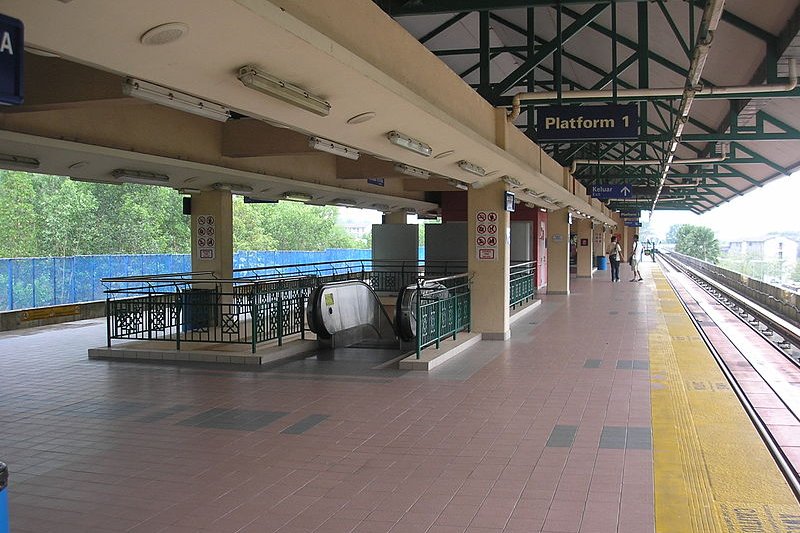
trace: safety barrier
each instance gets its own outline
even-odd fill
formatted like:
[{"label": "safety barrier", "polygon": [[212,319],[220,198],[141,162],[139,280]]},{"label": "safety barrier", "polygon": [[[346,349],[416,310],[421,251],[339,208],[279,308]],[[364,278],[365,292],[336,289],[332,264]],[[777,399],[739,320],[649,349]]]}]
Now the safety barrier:
[{"label": "safety barrier", "polygon": [[147,276],[131,276],[102,279],[106,287],[107,345],[111,345],[112,339],[174,341],[178,350],[183,342],[250,344],[254,352],[258,343],[274,340],[281,344],[286,336],[305,333],[305,304],[313,288],[326,283],[355,278],[371,284],[375,290],[389,290],[404,280],[413,282],[431,273],[446,272],[454,267],[446,262],[346,260],[329,262],[236,269],[234,279],[219,279],[209,272],[188,272]]},{"label": "safety barrier", "polygon": [[466,273],[436,278],[420,278],[417,282],[416,317],[416,359],[420,358],[421,351],[426,347],[433,345],[439,348],[441,341],[448,337],[456,338],[456,334],[461,331],[469,331],[471,326],[471,303],[470,276]]},{"label": "safety barrier", "polygon": [[762,281],[753,279],[740,273],[722,268],[716,265],[685,255],[672,251],[669,255],[677,258],[682,262],[707,275],[716,281],[730,288],[749,299],[774,312],[783,318],[792,322],[796,325],[800,323],[800,294],[771,285]]},{"label": "safety barrier", "polygon": [[521,304],[536,296],[536,261],[517,263],[511,265],[509,277],[510,295],[510,306],[512,309]]}]

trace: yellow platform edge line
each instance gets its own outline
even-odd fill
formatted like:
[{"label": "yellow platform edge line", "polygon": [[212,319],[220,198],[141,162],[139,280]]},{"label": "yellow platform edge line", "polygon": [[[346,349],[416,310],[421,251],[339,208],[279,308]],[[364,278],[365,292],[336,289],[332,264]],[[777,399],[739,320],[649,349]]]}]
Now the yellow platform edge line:
[{"label": "yellow platform edge line", "polygon": [[658,326],[649,333],[655,498],[655,523],[657,533],[727,532],[732,533],[800,533],[800,506],[769,452],[661,270],[653,268],[653,273],[658,299]]}]

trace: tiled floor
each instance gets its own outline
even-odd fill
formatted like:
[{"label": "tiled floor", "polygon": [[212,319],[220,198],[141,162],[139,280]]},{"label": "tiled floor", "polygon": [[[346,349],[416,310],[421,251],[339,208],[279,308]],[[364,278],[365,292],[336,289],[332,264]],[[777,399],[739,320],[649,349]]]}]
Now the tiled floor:
[{"label": "tiled floor", "polygon": [[0,456],[11,468],[9,492],[12,531],[255,532],[560,532],[644,532],[653,530],[653,485],[647,333],[656,296],[652,282],[611,284],[603,272],[593,281],[573,279],[572,296],[545,297],[541,307],[515,325],[510,342],[486,342],[428,374],[371,369],[369,362],[303,361],[264,371],[87,360],[86,348],[104,344],[104,323],[96,321],[0,335]]}]

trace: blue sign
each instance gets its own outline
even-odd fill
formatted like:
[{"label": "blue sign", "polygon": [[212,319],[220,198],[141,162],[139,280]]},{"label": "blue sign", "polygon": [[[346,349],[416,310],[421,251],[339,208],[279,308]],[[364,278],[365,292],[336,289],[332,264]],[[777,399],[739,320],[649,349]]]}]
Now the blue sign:
[{"label": "blue sign", "polygon": [[597,199],[614,199],[629,198],[633,196],[633,188],[627,184],[615,184],[611,185],[592,185],[591,196]]},{"label": "blue sign", "polygon": [[537,108],[537,122],[536,141],[565,140],[634,139],[639,137],[639,126],[638,107],[635,103],[627,105],[575,106],[550,106]]},{"label": "blue sign", "polygon": [[620,211],[618,215],[622,218],[632,218],[639,219],[641,215],[640,211]]},{"label": "blue sign", "polygon": [[0,14],[0,104],[19,105],[23,100],[23,68],[24,46],[23,23],[19,20]]},{"label": "blue sign", "polygon": [[370,184],[383,187],[384,185],[384,178],[368,178],[366,183]]},{"label": "blue sign", "polygon": [[249,204],[261,204],[265,203],[267,204],[278,203],[278,201],[276,200],[270,200],[260,199],[248,196],[244,196],[243,201],[244,203]]},{"label": "blue sign", "polygon": [[638,221],[634,220],[624,220],[624,225],[627,227],[641,227],[642,223]]}]

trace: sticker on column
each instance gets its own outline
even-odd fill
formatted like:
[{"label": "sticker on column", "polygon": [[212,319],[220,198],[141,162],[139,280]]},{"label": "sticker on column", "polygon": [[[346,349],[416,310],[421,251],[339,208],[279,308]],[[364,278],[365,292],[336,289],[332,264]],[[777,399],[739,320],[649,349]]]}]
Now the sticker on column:
[{"label": "sticker on column", "polygon": [[215,234],[215,220],[213,216],[209,215],[199,215],[197,218],[197,236],[195,244],[198,251],[198,258],[201,260],[215,260],[215,239],[211,237]]},{"label": "sticker on column", "polygon": [[493,211],[476,211],[475,226],[476,233],[475,238],[476,254],[478,260],[493,261],[497,260],[498,254],[498,240],[497,235],[498,231],[498,227],[495,223],[498,219],[498,213]]}]

